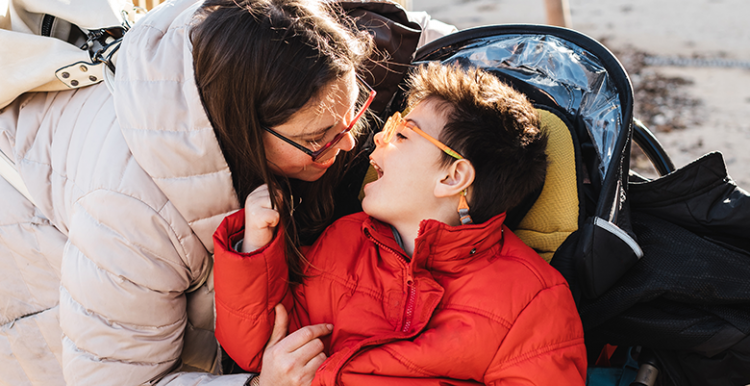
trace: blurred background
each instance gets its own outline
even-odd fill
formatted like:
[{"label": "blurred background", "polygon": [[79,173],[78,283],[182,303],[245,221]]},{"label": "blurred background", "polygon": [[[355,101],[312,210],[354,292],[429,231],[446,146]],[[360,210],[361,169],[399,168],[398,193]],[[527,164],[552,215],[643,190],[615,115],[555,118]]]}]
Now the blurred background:
[{"label": "blurred background", "polygon": [[[746,19],[750,13],[750,1],[744,0],[527,0],[403,0],[411,10],[427,12],[433,17],[462,29],[491,24],[519,23],[560,24],[558,20],[548,17],[549,3],[566,5],[568,26],[601,42],[615,53],[630,75],[635,91],[635,116],[644,122],[664,145],[678,168],[711,151],[717,150],[723,153],[730,176],[745,190],[750,190],[750,27]],[[633,158],[634,167],[640,172],[651,176],[655,175],[644,156]]]},{"label": "blurred background", "polygon": [[[750,28],[747,19],[750,14],[750,0],[434,0],[393,0],[413,11],[426,11],[434,18],[463,29],[492,24],[525,23],[559,25],[579,31],[601,42],[615,54],[630,76],[635,96],[634,115],[653,131],[672,159],[676,167],[680,167],[711,151],[720,151],[724,156],[729,174],[744,190],[750,190]],[[639,150],[634,147],[630,166],[645,176],[655,177],[656,173]],[[135,5],[150,9],[164,0],[134,0]]]}]

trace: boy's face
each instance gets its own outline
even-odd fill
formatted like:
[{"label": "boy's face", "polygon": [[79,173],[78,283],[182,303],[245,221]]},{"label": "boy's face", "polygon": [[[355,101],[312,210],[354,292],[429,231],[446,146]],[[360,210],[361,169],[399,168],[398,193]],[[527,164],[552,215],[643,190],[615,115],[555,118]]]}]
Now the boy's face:
[{"label": "boy's face", "polygon": [[412,130],[407,126],[415,125],[433,138],[438,138],[446,122],[443,112],[436,110],[434,101],[426,100],[416,105],[405,118],[410,124],[397,131],[389,143],[384,143],[382,131],[375,135],[376,150],[370,155],[371,163],[378,173],[378,179],[366,185],[364,189],[365,197],[362,203],[363,210],[369,215],[389,224],[408,222],[416,224],[430,216],[438,203],[434,193],[436,183],[446,177],[447,167],[440,164],[442,151],[428,140]]}]

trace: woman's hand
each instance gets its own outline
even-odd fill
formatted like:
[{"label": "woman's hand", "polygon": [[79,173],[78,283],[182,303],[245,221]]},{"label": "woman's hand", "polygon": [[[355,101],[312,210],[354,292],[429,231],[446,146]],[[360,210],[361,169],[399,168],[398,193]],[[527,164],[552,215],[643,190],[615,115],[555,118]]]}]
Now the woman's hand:
[{"label": "woman's hand", "polygon": [[241,252],[245,253],[254,251],[269,243],[273,237],[274,231],[279,221],[279,214],[277,210],[272,208],[268,187],[265,183],[257,188],[247,196],[245,204],[245,231],[242,245]]},{"label": "woman's hand", "polygon": [[318,368],[325,360],[326,356],[323,352],[324,346],[319,337],[329,334],[334,327],[329,324],[321,324],[306,326],[287,336],[288,318],[287,312],[283,305],[279,304],[275,308],[276,315],[274,327],[271,337],[264,351],[263,358],[263,367],[259,377],[259,386],[281,386],[285,385],[304,386],[310,385]]}]

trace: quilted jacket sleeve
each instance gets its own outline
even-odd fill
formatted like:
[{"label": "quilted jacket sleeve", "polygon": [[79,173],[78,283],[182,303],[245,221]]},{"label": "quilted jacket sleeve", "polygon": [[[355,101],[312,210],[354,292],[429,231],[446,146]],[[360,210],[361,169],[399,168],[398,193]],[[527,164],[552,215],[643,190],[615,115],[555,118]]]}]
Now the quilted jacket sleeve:
[{"label": "quilted jacket sleeve", "polygon": [[246,371],[260,372],[263,351],[273,329],[275,317],[274,308],[289,293],[288,282],[288,270],[285,260],[282,234],[283,230],[279,227],[273,241],[264,247],[252,253],[237,253],[232,246],[244,235],[244,209],[224,219],[214,235],[215,253],[214,275],[216,310],[216,337],[229,355]]},{"label": "quilted jacket sleeve", "polygon": [[494,386],[569,385],[584,385],[586,373],[586,354],[581,323],[568,287],[564,284],[559,284],[540,291],[519,315],[508,332],[485,375],[485,384]]},{"label": "quilted jacket sleeve", "polygon": [[[67,385],[136,385],[140,384],[201,385],[242,385],[248,375],[220,376],[205,373],[173,373],[180,366],[188,320],[186,292],[200,272],[209,269],[199,263],[208,259],[190,259],[190,245],[199,241],[177,236],[169,220],[172,212],[167,204],[159,211],[133,196],[100,188],[86,195],[74,203],[69,227],[69,240],[65,248],[61,268],[60,323],[63,332],[62,355],[63,371]],[[122,219],[134,217],[141,219],[137,227]]]}]

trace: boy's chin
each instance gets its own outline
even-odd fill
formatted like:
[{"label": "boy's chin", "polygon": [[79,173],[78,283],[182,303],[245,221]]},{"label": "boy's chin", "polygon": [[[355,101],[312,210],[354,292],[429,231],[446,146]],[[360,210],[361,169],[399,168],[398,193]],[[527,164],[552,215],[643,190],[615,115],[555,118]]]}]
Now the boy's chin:
[{"label": "boy's chin", "polygon": [[373,209],[371,204],[371,200],[368,200],[368,196],[366,196],[362,199],[361,204],[362,210],[368,215],[373,216]]},{"label": "boy's chin", "polygon": [[376,219],[381,220],[380,211],[379,212],[377,206],[371,197],[368,201],[368,196],[365,196],[361,203],[362,209],[364,213]]}]

